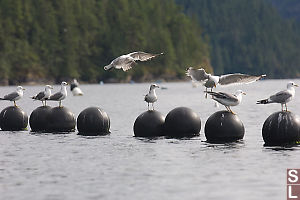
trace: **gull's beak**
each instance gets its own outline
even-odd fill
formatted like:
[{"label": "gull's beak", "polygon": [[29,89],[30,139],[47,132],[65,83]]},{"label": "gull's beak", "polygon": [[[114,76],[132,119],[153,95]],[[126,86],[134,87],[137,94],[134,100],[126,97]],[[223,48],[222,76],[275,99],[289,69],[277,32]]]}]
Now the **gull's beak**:
[{"label": "gull's beak", "polygon": [[22,88],[22,90],[27,90],[24,88]]},{"label": "gull's beak", "polygon": [[299,85],[298,84],[294,84],[295,87],[299,87]]},{"label": "gull's beak", "polygon": [[214,86],[216,89],[216,84],[214,82]]},{"label": "gull's beak", "polygon": [[241,94],[246,95],[246,93],[244,92]]}]

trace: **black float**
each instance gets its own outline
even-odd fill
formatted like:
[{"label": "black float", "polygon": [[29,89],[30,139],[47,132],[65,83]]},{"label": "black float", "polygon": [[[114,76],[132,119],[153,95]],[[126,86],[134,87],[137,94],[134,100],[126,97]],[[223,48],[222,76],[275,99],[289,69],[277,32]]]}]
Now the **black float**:
[{"label": "black float", "polygon": [[65,107],[53,107],[47,117],[47,119],[48,123],[46,132],[57,132],[61,133],[68,132],[74,132],[75,130],[76,121],[74,115],[70,110]]},{"label": "black float", "polygon": [[92,136],[95,135],[105,135],[111,133],[109,132],[110,124],[110,119],[106,112],[101,109],[97,107],[89,107],[81,112],[78,117],[77,120],[77,128],[80,135]]},{"label": "black float", "polygon": [[282,112],[277,112],[270,115],[266,120],[263,125],[262,131],[262,135],[266,146],[284,145],[289,144],[295,144],[300,141],[300,117],[290,112],[284,112],[280,111]]},{"label": "black float", "polygon": [[26,130],[28,123],[28,117],[26,113],[18,107],[14,106],[10,106],[2,110],[2,111],[0,114],[0,126],[3,131],[19,131]]},{"label": "black float", "polygon": [[31,113],[29,120],[29,122],[31,129],[31,131],[36,132],[46,132],[48,129],[48,115],[50,115],[51,111],[51,107],[47,106],[41,106],[37,108]]},{"label": "black float", "polygon": [[244,136],[244,132],[245,132],[243,123],[241,121],[238,117],[238,116],[231,113],[227,111],[218,111],[209,117],[205,125],[205,135],[208,142],[215,142],[219,143],[228,142],[233,142],[243,138]]},{"label": "black float", "polygon": [[201,125],[201,121],[199,116],[192,109],[185,107],[179,107],[170,111],[167,115],[165,121],[164,130],[167,136],[172,137],[191,137],[196,136],[200,134]]},{"label": "black float", "polygon": [[165,121],[165,117],[159,112],[154,110],[150,110],[145,112],[144,112],[137,117],[134,124],[134,135],[137,137],[153,137],[162,136],[164,135],[163,130],[163,126]]}]

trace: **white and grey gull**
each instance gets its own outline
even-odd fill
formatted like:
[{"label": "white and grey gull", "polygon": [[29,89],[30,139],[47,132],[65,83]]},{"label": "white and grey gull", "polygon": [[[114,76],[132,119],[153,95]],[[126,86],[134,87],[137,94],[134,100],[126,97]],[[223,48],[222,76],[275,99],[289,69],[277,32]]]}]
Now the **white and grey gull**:
[{"label": "white and grey gull", "polygon": [[82,96],[83,94],[82,90],[79,88],[79,84],[77,80],[75,79],[73,79],[73,81],[70,85],[70,89],[74,97],[75,96]]},{"label": "white and grey gull", "polygon": [[191,67],[189,67],[186,72],[186,75],[190,77],[194,81],[202,82],[205,87],[207,92],[207,88],[211,88],[211,90],[219,84],[221,85],[240,84],[245,84],[252,83],[265,77],[267,75],[262,75],[256,76],[245,74],[238,73],[221,75],[220,76],[212,75],[208,73],[207,74],[203,68],[197,69],[195,69]]},{"label": "white and grey gull", "polygon": [[23,96],[23,91],[25,90],[22,86],[18,86],[15,92],[10,93],[6,95],[2,98],[0,98],[0,100],[5,100],[12,101],[14,102],[14,106],[16,106],[17,108],[16,101],[22,98]]},{"label": "white and grey gull", "polygon": [[69,83],[63,82],[61,83],[61,87],[60,91],[50,96],[48,100],[57,101],[59,101],[59,107],[61,107],[61,101],[65,99],[67,96],[67,90],[66,88],[68,84]]},{"label": "white and grey gull", "polygon": [[49,98],[51,95],[51,89],[52,89],[54,88],[50,85],[46,85],[45,88],[45,90],[40,92],[36,95],[31,97],[32,99],[37,100],[43,101],[42,102],[43,106],[46,106],[46,102]]},{"label": "white and grey gull", "polygon": [[105,70],[109,70],[113,68],[117,69],[121,69],[124,71],[126,71],[130,69],[135,65],[137,64],[136,61],[147,61],[158,56],[163,54],[164,53],[157,54],[147,53],[139,51],[140,52],[134,52],[124,55],[122,55],[116,58],[108,65],[104,67]]},{"label": "white and grey gull", "polygon": [[223,92],[216,92],[204,91],[207,93],[211,95],[212,95],[212,99],[216,101],[225,106],[226,109],[233,114],[236,114],[231,110],[230,106],[236,106],[240,104],[242,100],[242,95],[246,95],[246,93],[241,90],[237,90],[235,94],[230,94]]},{"label": "white and grey gull", "polygon": [[150,87],[150,89],[148,93],[149,94],[146,94],[144,99],[148,104],[148,110],[150,110],[149,108],[149,104],[152,103],[152,108],[154,111],[154,102],[156,102],[158,98],[157,97],[155,90],[157,88],[158,88],[160,87],[156,84],[152,84]]},{"label": "white and grey gull", "polygon": [[295,96],[295,88],[293,87],[298,87],[298,85],[293,82],[289,82],[287,85],[287,89],[279,92],[275,94],[270,96],[269,98],[257,101],[257,104],[263,104],[276,103],[280,103],[281,105],[282,111],[284,111],[284,104],[285,106],[285,111],[289,111],[287,109],[287,103],[291,101]]}]

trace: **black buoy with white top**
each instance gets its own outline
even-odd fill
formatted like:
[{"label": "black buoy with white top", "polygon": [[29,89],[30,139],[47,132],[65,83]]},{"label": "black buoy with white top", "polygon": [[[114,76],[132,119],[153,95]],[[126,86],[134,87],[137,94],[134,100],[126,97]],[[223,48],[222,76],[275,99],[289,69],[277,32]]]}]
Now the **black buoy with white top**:
[{"label": "black buoy with white top", "polygon": [[79,115],[77,119],[77,128],[80,135],[90,136],[99,135],[105,135],[110,133],[109,128],[110,130],[110,119],[108,115],[105,111],[98,107],[89,107],[82,111]]},{"label": "black buoy with white top", "polygon": [[4,131],[19,131],[26,130],[28,123],[28,117],[26,113],[18,107],[16,106],[11,106],[2,110],[2,111],[0,114],[0,128]]},{"label": "black buoy with white top", "polygon": [[284,145],[289,144],[295,144],[299,142],[300,142],[300,118],[299,116],[292,113],[290,112],[282,111],[280,112],[276,112],[270,115],[266,120],[263,125],[262,131],[262,135],[266,146]]},{"label": "black buoy with white top", "polygon": [[163,130],[163,126],[165,121],[165,117],[159,112],[154,110],[149,110],[145,112],[144,112],[138,116],[134,123],[134,128],[133,126],[134,132],[134,136],[139,137],[156,137],[165,135]]},{"label": "black buoy with white top", "polygon": [[233,142],[242,139],[244,136],[245,131],[244,126],[242,122],[238,117],[238,116],[228,111],[218,111],[209,117],[206,122],[205,127],[205,135],[208,142],[220,143],[227,142]]},{"label": "black buoy with white top", "polygon": [[177,107],[169,112],[166,117],[164,126],[164,130],[167,136],[172,137],[189,137],[198,136],[200,133],[201,126],[201,122],[200,118],[197,113],[195,113],[192,109],[185,107]]}]

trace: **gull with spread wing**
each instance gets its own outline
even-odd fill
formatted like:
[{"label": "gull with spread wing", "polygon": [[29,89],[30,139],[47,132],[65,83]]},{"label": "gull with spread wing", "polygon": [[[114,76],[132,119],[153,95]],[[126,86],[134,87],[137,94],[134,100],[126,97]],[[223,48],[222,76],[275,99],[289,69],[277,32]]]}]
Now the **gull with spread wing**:
[{"label": "gull with spread wing", "polygon": [[214,92],[204,91],[207,93],[211,95],[213,100],[214,100],[220,103],[225,106],[226,109],[233,114],[236,114],[231,110],[230,106],[236,106],[240,104],[242,100],[242,95],[247,95],[241,90],[237,90],[235,94],[234,95],[222,92]]},{"label": "gull with spread wing", "polygon": [[17,108],[16,101],[22,98],[23,96],[23,91],[25,90],[22,86],[18,86],[16,90],[16,91],[6,95],[2,98],[0,98],[0,100],[5,100],[12,101],[14,102],[14,106],[16,106]]},{"label": "gull with spread wing", "polygon": [[294,86],[297,87],[299,86],[293,82],[289,82],[287,85],[287,89],[279,92],[269,97],[269,98],[257,101],[257,104],[263,104],[276,103],[280,103],[282,108],[282,111],[284,111],[283,105],[285,105],[285,111],[289,111],[287,109],[287,103],[293,99],[295,95],[295,90]]},{"label": "gull with spread wing", "polygon": [[191,77],[193,81],[195,81],[202,82],[205,87],[207,92],[207,88],[211,88],[211,90],[219,84],[221,85],[240,84],[246,84],[254,82],[261,79],[267,75],[254,76],[246,74],[237,73],[218,76],[207,73],[205,71],[203,68],[197,69],[195,69],[191,67],[189,67],[186,72],[186,75]]},{"label": "gull with spread wing", "polygon": [[120,69],[121,69],[124,71],[126,71],[130,69],[135,65],[137,64],[136,61],[147,61],[158,56],[164,54],[162,53],[158,54],[154,54],[142,52],[134,52],[124,55],[122,55],[116,58],[108,65],[104,67],[105,70],[109,70],[113,68]]}]

